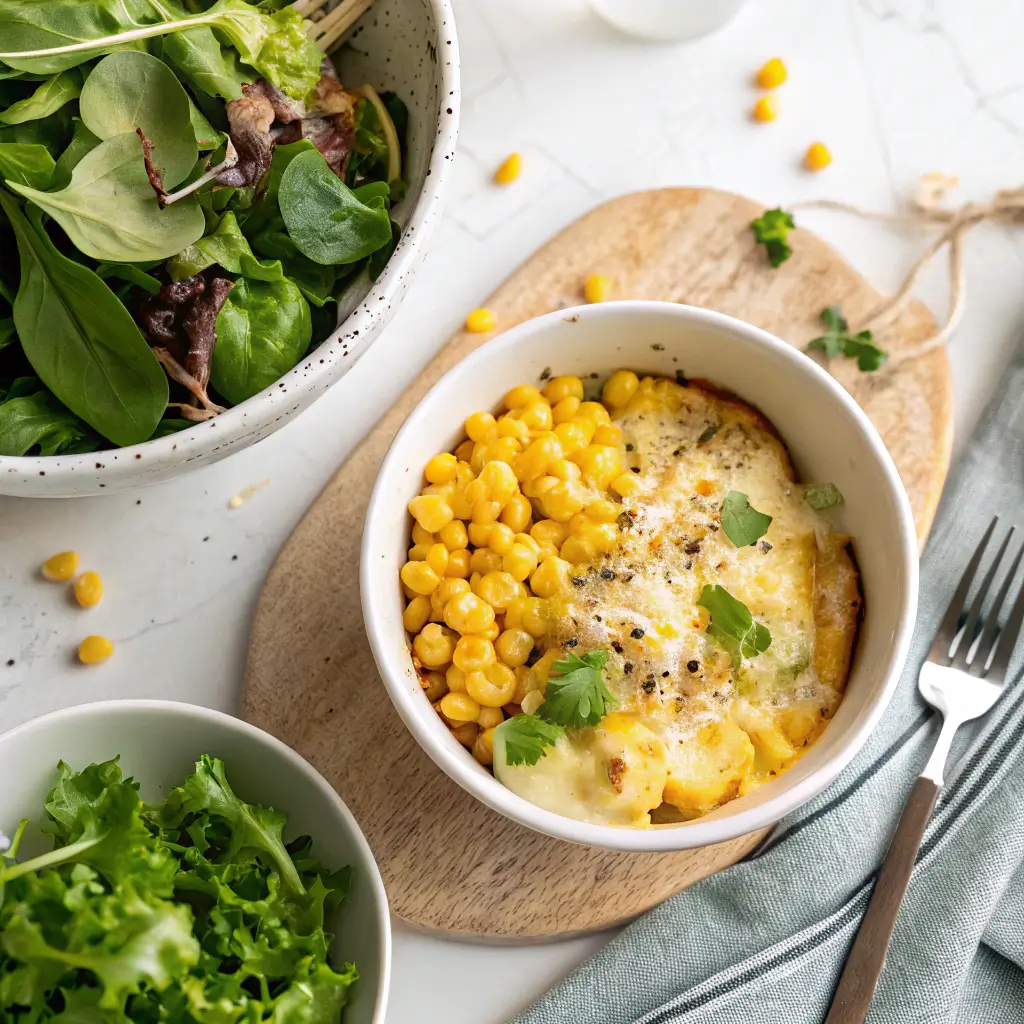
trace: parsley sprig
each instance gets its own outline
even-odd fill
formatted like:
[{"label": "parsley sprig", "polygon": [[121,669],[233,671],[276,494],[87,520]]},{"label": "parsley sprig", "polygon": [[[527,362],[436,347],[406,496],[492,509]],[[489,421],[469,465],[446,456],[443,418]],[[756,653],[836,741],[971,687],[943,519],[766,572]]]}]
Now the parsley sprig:
[{"label": "parsley sprig", "polygon": [[764,245],[769,262],[774,269],[791,257],[792,249],[788,242],[789,231],[795,227],[792,215],[779,208],[768,210],[760,217],[750,223],[757,242]]},{"label": "parsley sprig", "polygon": [[721,521],[724,532],[736,547],[743,547],[753,545],[766,533],[773,517],[757,510],[751,506],[748,496],[742,492],[730,491],[723,502],[721,510]]},{"label": "parsley sprig", "polygon": [[819,316],[826,330],[823,335],[810,341],[807,349],[823,351],[830,360],[840,356],[857,359],[858,368],[863,372],[872,372],[878,370],[887,360],[887,352],[875,343],[871,331],[866,330],[855,334],[850,334],[847,320],[842,314],[838,306],[833,305],[824,309]]},{"label": "parsley sprig", "polygon": [[505,763],[535,765],[548,746],[553,746],[566,728],[580,728],[597,725],[615,700],[605,684],[602,672],[608,657],[605,651],[595,650],[579,656],[571,652],[563,659],[553,663],[545,691],[545,699],[534,715],[517,715],[498,726],[495,733],[505,742]]},{"label": "parsley sprig", "polygon": [[748,608],[720,585],[705,584],[696,604],[708,610],[711,616],[711,621],[707,629],[707,635],[713,638],[732,656],[734,667],[738,668],[744,658],[752,658],[762,653],[770,647],[772,640],[770,632],[763,624],[756,622]]}]

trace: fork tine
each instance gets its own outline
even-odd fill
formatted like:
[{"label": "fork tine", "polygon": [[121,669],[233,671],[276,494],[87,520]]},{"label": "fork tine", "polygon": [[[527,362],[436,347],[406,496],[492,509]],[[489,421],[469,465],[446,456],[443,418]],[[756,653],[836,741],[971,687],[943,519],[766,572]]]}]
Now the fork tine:
[{"label": "fork tine", "polygon": [[936,635],[928,659],[948,665],[950,659],[949,652],[958,631],[957,626],[974,577],[998,520],[997,515],[992,520],[984,535],[966,567]]},{"label": "fork tine", "polygon": [[1024,543],[1022,543],[1010,567],[988,616],[977,647],[977,651],[969,670],[975,675],[985,676],[986,672],[986,663],[992,654],[997,639],[1000,633],[999,626],[999,614],[1011,587],[1024,554]]},{"label": "fork tine", "polygon": [[[986,673],[986,677],[990,675],[1000,681],[1004,678],[1015,646],[1024,623],[1024,582],[1022,582],[1016,601],[1003,629],[991,665]],[[1015,561],[1014,571],[1018,568]],[[1019,553],[1017,561],[1021,560]]]},{"label": "fork tine", "polygon": [[[1013,536],[1015,527],[1011,526],[997,552],[984,578],[972,603],[955,652],[951,663],[954,668],[967,669],[969,654],[975,640],[982,609],[990,588]],[[998,614],[998,606],[993,611]]]}]

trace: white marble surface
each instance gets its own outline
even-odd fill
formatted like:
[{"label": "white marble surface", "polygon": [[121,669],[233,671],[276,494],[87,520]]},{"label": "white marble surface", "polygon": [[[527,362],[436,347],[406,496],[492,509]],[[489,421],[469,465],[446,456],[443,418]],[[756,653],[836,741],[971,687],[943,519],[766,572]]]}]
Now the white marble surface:
[{"label": "white marble surface", "polygon": [[[706,184],[741,191],[772,204],[816,196],[842,198],[878,209],[896,209],[923,171],[941,170],[960,175],[964,196],[981,198],[997,188],[1019,185],[1024,151],[1024,77],[1018,43],[1024,35],[1024,4],[1004,0],[753,0],[734,23],[715,36],[679,46],[649,46],[620,36],[590,14],[583,0],[456,0],[463,64],[464,114],[457,169],[433,251],[395,321],[354,370],[301,418],[250,450],[171,484],[124,496],[58,502],[0,499],[0,730],[60,706],[113,696],[171,697],[231,710],[237,699],[253,602],[276,553],[334,468],[474,306],[549,235],[606,197],[634,189],[673,184]],[[501,1024],[608,937],[526,948],[470,946],[416,935],[398,926],[389,1024]],[[1024,232],[983,227],[969,244],[970,307],[951,348],[956,384],[958,437],[963,438],[981,411],[1021,332]],[[921,240],[831,214],[806,214],[800,220],[834,241],[879,286],[893,288]],[[62,588],[38,581],[37,568],[46,555],[72,547],[105,576],[108,592],[102,605],[88,614],[69,606]],[[765,58],[782,55],[791,69],[776,124],[755,126],[746,116],[755,96],[749,77]],[[115,658],[90,670],[73,664],[74,646],[86,632],[102,632],[117,641]],[[525,174],[515,186],[500,191],[488,182],[495,164],[515,148],[524,152]],[[819,137],[830,145],[836,161],[826,172],[812,177],[798,166],[805,145]],[[940,312],[946,299],[942,272],[929,273],[921,292]],[[238,509],[227,506],[233,494],[268,479],[269,483]],[[338,587],[356,586],[356,566]]]}]

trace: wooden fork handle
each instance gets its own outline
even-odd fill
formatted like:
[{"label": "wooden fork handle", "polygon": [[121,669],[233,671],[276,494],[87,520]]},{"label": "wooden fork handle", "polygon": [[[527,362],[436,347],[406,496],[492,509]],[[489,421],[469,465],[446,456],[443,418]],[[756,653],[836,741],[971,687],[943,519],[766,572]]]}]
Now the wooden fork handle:
[{"label": "wooden fork handle", "polygon": [[935,781],[921,776],[916,780],[877,878],[871,898],[841,975],[825,1024],[862,1024],[866,1019],[883,965],[901,903],[907,888],[924,832],[941,789]]}]

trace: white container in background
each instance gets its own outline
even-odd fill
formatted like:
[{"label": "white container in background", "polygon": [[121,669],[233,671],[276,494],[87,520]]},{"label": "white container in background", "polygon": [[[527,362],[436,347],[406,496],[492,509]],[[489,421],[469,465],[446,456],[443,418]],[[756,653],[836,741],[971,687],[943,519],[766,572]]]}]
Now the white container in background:
[{"label": "white container in background", "polygon": [[670,42],[695,38],[719,29],[735,17],[747,0],[590,0],[592,8],[608,22],[623,32],[649,40]]}]

